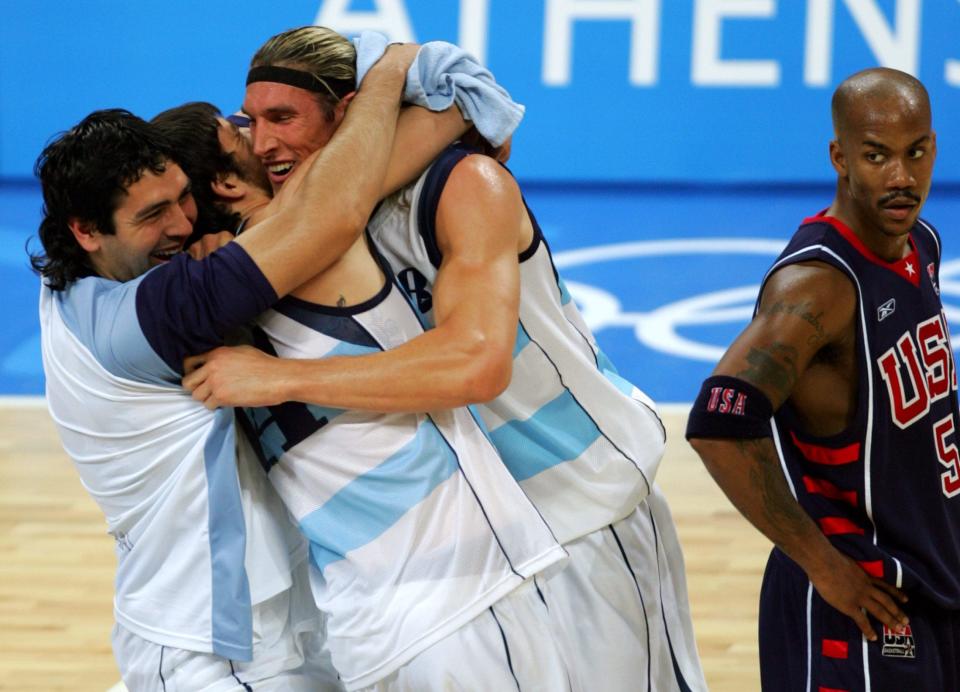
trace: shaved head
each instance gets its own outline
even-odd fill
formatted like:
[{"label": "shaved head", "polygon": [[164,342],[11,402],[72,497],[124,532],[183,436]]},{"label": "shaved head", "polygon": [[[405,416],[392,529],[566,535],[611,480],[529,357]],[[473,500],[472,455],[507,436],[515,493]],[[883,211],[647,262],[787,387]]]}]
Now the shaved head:
[{"label": "shaved head", "polygon": [[930,105],[927,90],[920,81],[905,72],[888,68],[871,68],[854,74],[843,81],[835,91],[832,100],[832,116],[835,135],[839,137],[850,131],[851,127],[858,128],[863,125],[864,118],[874,114],[893,113],[906,114],[916,114],[930,118]]},{"label": "shaved head", "polygon": [[835,137],[830,143],[831,164],[837,173],[837,193],[830,213],[859,232],[874,252],[885,258],[899,259],[908,248],[907,239],[929,192],[936,153],[936,137],[931,124],[931,110],[927,91],[917,79],[901,71],[885,68],[872,68],[854,74],[843,81],[832,96],[832,112]]}]

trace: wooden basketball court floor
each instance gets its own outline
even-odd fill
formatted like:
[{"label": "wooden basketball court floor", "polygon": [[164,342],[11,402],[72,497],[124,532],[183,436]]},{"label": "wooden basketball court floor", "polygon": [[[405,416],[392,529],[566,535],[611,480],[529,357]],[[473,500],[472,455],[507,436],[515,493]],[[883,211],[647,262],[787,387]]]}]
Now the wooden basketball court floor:
[{"label": "wooden basketball court floor", "polygon": [[[102,692],[119,681],[109,642],[112,619],[113,541],[106,533],[103,517],[82,487],[71,464],[63,452],[42,400],[0,400],[0,690]],[[685,553],[690,599],[699,648],[709,687],[714,692],[747,692],[759,689],[756,624],[758,591],[769,543],[742,519],[716,487],[683,436],[686,411],[673,406],[662,411],[668,431],[667,453],[657,479],[670,501]]]}]

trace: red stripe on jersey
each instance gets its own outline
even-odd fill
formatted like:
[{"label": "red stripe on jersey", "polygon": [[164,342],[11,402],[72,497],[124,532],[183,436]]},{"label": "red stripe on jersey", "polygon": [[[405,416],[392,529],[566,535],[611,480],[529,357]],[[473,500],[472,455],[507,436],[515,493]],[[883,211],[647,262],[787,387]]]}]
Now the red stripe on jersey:
[{"label": "red stripe on jersey", "polygon": [[858,462],[861,444],[856,442],[841,448],[833,448],[801,442],[791,430],[791,437],[795,445],[805,458],[814,463],[829,465],[840,465]]},{"label": "red stripe on jersey", "polygon": [[857,564],[868,574],[876,578],[882,579],[884,572],[883,563],[881,559],[876,561],[858,561]]},{"label": "red stripe on jersey", "polygon": [[864,529],[860,527],[853,522],[845,518],[839,517],[826,517],[818,520],[821,529],[825,535],[854,534],[864,535]]},{"label": "red stripe on jersey", "polygon": [[843,490],[828,481],[804,475],[803,480],[805,486],[808,493],[821,495],[829,499],[839,500],[847,503],[853,506],[857,506],[858,496],[857,491],[851,490]]},{"label": "red stripe on jersey", "polygon": [[851,692],[847,689],[835,688],[830,688],[819,686],[818,688],[818,692]]},{"label": "red stripe on jersey", "polygon": [[822,213],[814,217],[810,217],[804,220],[804,224],[821,222],[829,224],[861,254],[868,260],[893,272],[913,285],[918,287],[920,280],[920,267],[916,247],[912,235],[908,239],[912,251],[907,257],[891,262],[884,260],[867,247],[863,242],[851,229],[838,219]]},{"label": "red stripe on jersey", "polygon": [[829,658],[840,659],[848,659],[848,644],[846,641],[825,639],[822,642],[822,655]]}]

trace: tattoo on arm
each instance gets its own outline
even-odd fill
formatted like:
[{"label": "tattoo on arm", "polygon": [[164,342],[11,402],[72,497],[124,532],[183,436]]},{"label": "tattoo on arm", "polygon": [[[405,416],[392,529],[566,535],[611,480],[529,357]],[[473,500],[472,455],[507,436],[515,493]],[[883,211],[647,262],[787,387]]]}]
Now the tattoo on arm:
[{"label": "tattoo on arm", "polygon": [[737,445],[742,456],[750,460],[749,481],[756,495],[761,498],[761,509],[764,518],[775,531],[776,535],[775,542],[783,546],[784,539],[801,534],[803,525],[809,521],[809,517],[800,506],[790,492],[783,476],[778,459],[770,451],[768,439],[760,440],[738,440]]},{"label": "tattoo on arm", "polygon": [[789,395],[798,377],[796,364],[797,356],[797,349],[779,342],[773,342],[770,346],[759,348],[751,348],[746,358],[750,366],[735,375],[759,387],[766,389],[773,388],[781,398],[786,399]]},{"label": "tattoo on arm", "polygon": [[823,326],[821,322],[823,315],[823,310],[815,314],[812,311],[810,302],[806,302],[797,304],[790,304],[782,301],[778,301],[768,307],[763,307],[759,310],[761,314],[769,315],[784,314],[797,316],[801,319],[809,324],[814,329],[815,333],[810,335],[807,340],[808,344],[815,345],[824,341],[826,334]]}]

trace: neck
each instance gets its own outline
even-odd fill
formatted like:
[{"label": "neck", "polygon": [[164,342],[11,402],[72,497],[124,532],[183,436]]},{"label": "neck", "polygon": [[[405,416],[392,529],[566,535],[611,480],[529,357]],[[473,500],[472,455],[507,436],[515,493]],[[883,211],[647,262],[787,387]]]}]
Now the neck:
[{"label": "neck", "polygon": [[246,226],[249,227],[258,223],[268,216],[267,210],[270,200],[266,195],[252,194],[239,202],[234,202],[231,206],[232,211],[240,214],[241,218],[246,221]]},{"label": "neck", "polygon": [[825,215],[836,218],[849,228],[875,255],[889,262],[894,262],[905,257],[910,254],[909,233],[889,233],[882,228],[863,220],[852,205],[848,203],[848,198],[845,192],[838,186],[837,195]]}]

